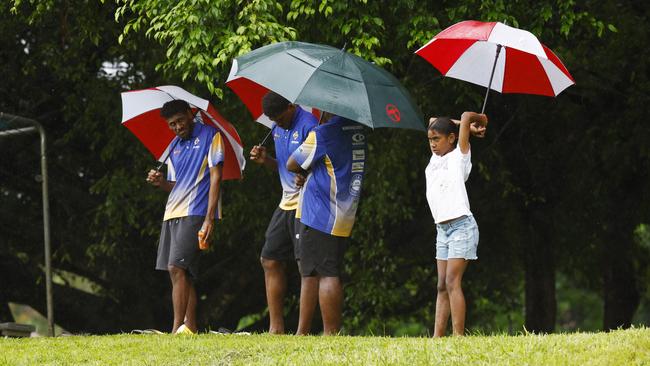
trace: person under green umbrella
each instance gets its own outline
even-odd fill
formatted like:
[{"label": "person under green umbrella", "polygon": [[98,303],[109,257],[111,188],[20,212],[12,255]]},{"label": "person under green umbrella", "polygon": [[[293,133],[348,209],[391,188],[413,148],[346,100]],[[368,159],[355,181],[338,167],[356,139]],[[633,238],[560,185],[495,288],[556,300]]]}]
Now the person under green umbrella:
[{"label": "person under green umbrella", "polygon": [[299,269],[302,277],[301,286],[299,323],[297,332],[299,336],[309,334],[316,305],[320,304],[324,335],[336,335],[341,328],[343,295],[341,277],[343,269],[343,258],[355,220],[365,169],[366,151],[366,139],[363,126],[345,118],[324,113],[321,124],[309,133],[306,140],[293,152],[287,163],[287,169],[293,172],[308,175],[303,188],[296,215],[302,223],[297,253]]},{"label": "person under green umbrella", "polygon": [[275,159],[268,154],[263,144],[254,146],[250,153],[250,160],[278,172],[283,191],[281,201],[272,216],[265,234],[265,242],[260,255],[260,260],[264,271],[266,292],[270,320],[269,333],[274,334],[283,334],[285,330],[283,316],[284,308],[283,304],[287,288],[287,264],[297,258],[295,251],[297,244],[297,236],[300,222],[295,218],[300,188],[294,181],[298,175],[287,170],[286,163],[290,155],[305,139],[318,122],[313,114],[290,102],[275,92],[268,92],[262,99],[262,108],[264,112],[274,123],[270,133],[273,137],[275,148]]}]

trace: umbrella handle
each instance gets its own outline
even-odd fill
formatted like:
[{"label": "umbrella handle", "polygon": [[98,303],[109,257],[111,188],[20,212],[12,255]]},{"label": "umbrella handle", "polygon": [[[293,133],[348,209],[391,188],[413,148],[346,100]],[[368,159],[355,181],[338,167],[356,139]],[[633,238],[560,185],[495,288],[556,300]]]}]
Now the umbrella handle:
[{"label": "umbrella handle", "polygon": [[494,74],[497,62],[502,46],[503,45],[498,44],[494,62],[493,65],[489,81],[485,96],[483,105],[481,110],[481,114],[483,114],[485,110],[489,93],[493,79]]}]

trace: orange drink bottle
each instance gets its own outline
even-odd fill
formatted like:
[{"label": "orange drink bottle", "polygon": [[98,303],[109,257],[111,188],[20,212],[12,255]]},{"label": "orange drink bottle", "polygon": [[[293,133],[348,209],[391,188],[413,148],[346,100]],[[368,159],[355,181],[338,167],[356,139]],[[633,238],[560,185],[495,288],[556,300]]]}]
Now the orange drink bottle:
[{"label": "orange drink bottle", "polygon": [[205,236],[205,232],[204,230],[200,230],[198,233],[199,249],[201,250],[205,250],[209,248],[209,244],[206,237]]}]

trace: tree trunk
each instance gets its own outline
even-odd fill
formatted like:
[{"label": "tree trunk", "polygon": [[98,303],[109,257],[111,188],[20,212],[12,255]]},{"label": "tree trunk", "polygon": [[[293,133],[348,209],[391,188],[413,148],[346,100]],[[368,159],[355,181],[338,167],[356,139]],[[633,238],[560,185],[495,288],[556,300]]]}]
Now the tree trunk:
[{"label": "tree trunk", "polygon": [[637,281],[635,264],[636,260],[634,252],[635,245],[634,238],[634,230],[640,218],[645,216],[641,212],[642,199],[640,199],[647,183],[647,173],[641,176],[629,175],[618,184],[618,189],[611,191],[607,208],[619,208],[615,214],[610,211],[605,214],[607,224],[604,228],[604,235],[605,241],[602,248],[603,288],[604,309],[603,324],[603,330],[610,330],[620,328],[629,328],[640,301],[640,287]]},{"label": "tree trunk", "polygon": [[525,280],[525,327],[529,332],[540,333],[554,332],[557,312],[555,290],[555,265],[553,255],[553,245],[548,239],[547,231],[549,226],[540,220],[543,216],[540,212],[533,212],[529,217],[529,237],[524,246]]},{"label": "tree trunk", "polygon": [[603,326],[604,330],[612,330],[620,327],[627,328],[631,327],[632,319],[640,302],[640,297],[632,255],[633,242],[632,227],[623,227],[611,233],[617,236],[609,235],[603,253],[603,269],[604,311]]}]

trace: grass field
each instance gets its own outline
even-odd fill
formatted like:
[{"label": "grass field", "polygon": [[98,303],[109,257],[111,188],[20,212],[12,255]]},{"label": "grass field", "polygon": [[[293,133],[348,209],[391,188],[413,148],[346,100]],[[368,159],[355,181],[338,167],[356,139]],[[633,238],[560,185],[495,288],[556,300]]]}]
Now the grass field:
[{"label": "grass field", "polygon": [[459,365],[493,364],[498,365],[650,365],[650,328],[637,328],[607,333],[581,333],[550,335],[492,336],[473,336],[441,339],[421,338],[351,337],[311,337],[252,335],[219,335],[207,334],[195,336],[149,335],[77,336],[53,338],[0,339],[0,365],[82,364],[87,365],[232,365],[266,364],[317,365],[430,365],[438,364]]}]

